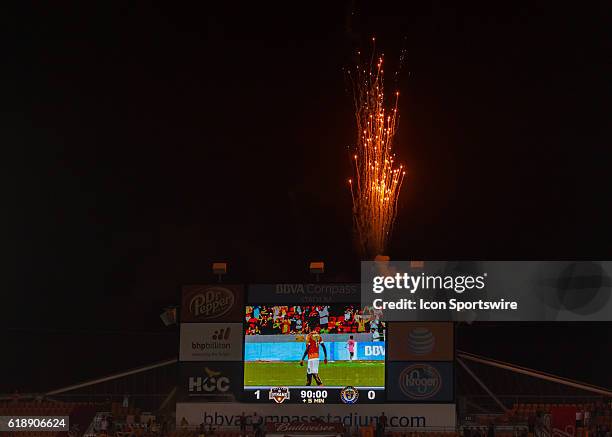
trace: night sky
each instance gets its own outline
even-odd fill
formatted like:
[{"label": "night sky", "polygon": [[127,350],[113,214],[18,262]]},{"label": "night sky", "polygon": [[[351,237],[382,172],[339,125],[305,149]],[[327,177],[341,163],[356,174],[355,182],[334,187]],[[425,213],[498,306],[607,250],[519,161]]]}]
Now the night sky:
[{"label": "night sky", "polygon": [[[54,388],[176,355],[175,333],[162,325],[158,315],[165,305],[176,304],[180,283],[211,282],[210,263],[217,260],[229,261],[231,282],[308,281],[307,261],[325,259],[328,281],[357,281],[359,264],[352,241],[350,195],[346,182],[351,173],[347,146],[354,143],[354,116],[343,73],[357,48],[369,48],[372,35],[391,65],[405,48],[405,57],[399,82],[401,116],[396,150],[408,169],[389,253],[395,259],[471,259],[494,260],[612,259],[610,196],[612,65],[611,7],[609,2],[469,2],[400,2],[312,1],[300,3],[208,2],[197,6],[75,2],[4,11],[3,92],[3,315],[0,326],[5,352],[1,365],[0,391],[34,391]],[[610,387],[611,324],[591,324],[482,326],[467,328],[459,340],[464,349],[575,378]]]}]

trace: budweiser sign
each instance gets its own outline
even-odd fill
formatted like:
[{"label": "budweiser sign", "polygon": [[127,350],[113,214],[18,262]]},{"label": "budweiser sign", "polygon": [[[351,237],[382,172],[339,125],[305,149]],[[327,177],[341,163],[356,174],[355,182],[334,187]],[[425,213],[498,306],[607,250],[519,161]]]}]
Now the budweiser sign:
[{"label": "budweiser sign", "polygon": [[187,286],[183,287],[183,294],[181,314],[181,322],[200,322],[212,320],[241,320],[241,314],[240,309],[242,305],[238,301],[242,301],[242,287],[213,285],[209,286]]},{"label": "budweiser sign", "polygon": [[285,423],[287,422],[281,423],[268,423],[268,432],[285,433],[319,433],[323,432],[328,433],[341,433],[343,430],[343,425],[336,423]]}]

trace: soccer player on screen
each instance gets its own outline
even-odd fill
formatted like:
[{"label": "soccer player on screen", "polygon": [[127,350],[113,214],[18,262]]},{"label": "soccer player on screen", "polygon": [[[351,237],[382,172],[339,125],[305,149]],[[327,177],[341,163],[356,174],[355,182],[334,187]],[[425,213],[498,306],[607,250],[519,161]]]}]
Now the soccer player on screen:
[{"label": "soccer player on screen", "polygon": [[349,338],[348,342],[347,340],[347,346],[349,354],[349,359],[351,362],[354,358],[355,348],[355,342],[352,335]]},{"label": "soccer player on screen", "polygon": [[319,346],[323,349],[324,355],[324,363],[327,364],[327,351],[320,333],[320,327],[318,327],[312,332],[306,335],[306,348],[304,353],[300,362],[300,366],[304,366],[304,359],[308,356],[307,373],[307,380],[306,385],[310,386],[313,378],[314,378],[318,386],[324,385],[318,373],[319,363]]}]

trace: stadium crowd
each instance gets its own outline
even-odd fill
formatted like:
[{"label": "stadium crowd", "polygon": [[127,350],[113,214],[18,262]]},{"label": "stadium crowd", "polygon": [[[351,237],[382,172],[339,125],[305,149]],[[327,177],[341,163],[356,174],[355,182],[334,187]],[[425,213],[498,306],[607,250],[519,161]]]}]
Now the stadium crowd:
[{"label": "stadium crowd", "polygon": [[380,321],[378,314],[364,314],[363,310],[354,305],[332,306],[323,305],[317,306],[303,306],[299,305],[283,306],[273,306],[258,305],[254,306],[247,306],[246,313],[246,335],[301,334],[306,334],[317,327],[321,327],[321,333],[372,333],[375,341],[384,339],[384,323]]}]

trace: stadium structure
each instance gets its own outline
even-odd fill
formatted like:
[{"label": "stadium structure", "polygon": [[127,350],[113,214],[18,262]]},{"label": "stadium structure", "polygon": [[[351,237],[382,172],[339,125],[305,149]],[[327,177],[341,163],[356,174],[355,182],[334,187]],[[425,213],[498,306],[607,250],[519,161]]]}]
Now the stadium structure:
[{"label": "stadium structure", "polygon": [[[181,334],[178,355],[159,362],[40,393],[8,394],[0,398],[0,417],[69,416],[71,430],[56,435],[92,436],[117,435],[190,437],[204,434],[231,437],[262,432],[255,417],[261,417],[262,421],[310,424],[325,421],[325,415],[339,425],[333,431],[346,435],[370,436],[376,431],[394,437],[428,434],[433,437],[486,435],[554,437],[586,436],[612,429],[612,390],[457,349],[454,341],[442,337],[455,335],[456,322],[389,322],[384,331],[387,339],[377,337],[378,322],[368,330],[350,306],[343,304],[335,313],[327,301],[295,304],[295,291],[308,284],[257,285],[245,292],[245,287],[224,284],[182,286],[181,305],[177,311]],[[329,369],[353,364],[352,360],[386,366],[386,381],[368,385],[367,378],[352,384],[325,384]],[[247,374],[248,361],[275,363],[262,374],[281,378],[279,365],[284,365],[282,353],[290,354],[292,371],[299,372],[299,382],[267,386],[250,383]],[[299,358],[310,361],[313,356],[306,345],[312,337],[302,332],[313,333],[325,345],[325,364],[316,342],[317,362],[323,380],[321,386],[309,377],[312,363],[298,368]],[[317,313],[317,329],[295,326],[296,314]],[[330,429],[304,426],[284,435],[330,435]],[[255,324],[267,319],[282,334],[266,335]],[[8,435],[51,436],[53,432],[27,432],[9,431]],[[381,432],[379,414],[383,411],[391,418]],[[436,356],[436,349],[450,346],[450,356]],[[203,335],[212,340],[206,344],[193,341],[193,335]],[[384,352],[395,344],[406,344],[408,352],[397,350]],[[228,344],[239,338],[240,349],[232,350]],[[275,300],[269,299],[269,289],[277,293]],[[375,360],[376,351],[382,351],[383,359]],[[337,299],[340,303],[350,301],[350,297]],[[282,315],[292,318],[283,325]],[[285,432],[269,428],[269,434]],[[353,369],[343,374],[355,375]],[[241,425],[247,415],[248,424]]]}]

